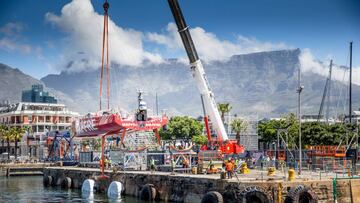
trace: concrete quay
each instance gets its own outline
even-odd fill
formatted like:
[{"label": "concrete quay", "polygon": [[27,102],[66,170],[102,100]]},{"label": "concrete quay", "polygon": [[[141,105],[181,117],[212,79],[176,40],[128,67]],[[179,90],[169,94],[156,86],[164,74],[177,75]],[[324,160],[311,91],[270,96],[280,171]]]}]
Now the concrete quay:
[{"label": "concrete quay", "polygon": [[334,203],[334,194],[335,192],[337,202],[360,202],[360,179],[354,178],[351,179],[346,177],[338,178],[334,182],[333,178],[329,178],[334,174],[324,174],[321,178],[313,173],[303,174],[301,178],[297,178],[293,181],[288,181],[284,178],[284,174],[279,173],[274,176],[267,176],[266,171],[260,171],[252,170],[248,175],[239,174],[231,179],[220,179],[220,174],[189,174],[177,173],[173,176],[168,172],[130,171],[117,171],[105,170],[105,174],[108,178],[102,177],[99,169],[74,167],[48,167],[43,170],[44,176],[44,184],[48,185],[76,188],[80,189],[84,181],[88,179],[95,179],[95,188],[96,192],[106,192],[109,186],[112,181],[117,181],[122,183],[125,189],[122,193],[126,195],[134,196],[143,199],[155,199],[170,202],[227,202],[231,203],[246,202],[272,202],[276,203],[283,202],[307,202]]},{"label": "concrete quay", "polygon": [[15,164],[14,163],[11,163],[7,164],[0,164],[0,176],[7,176],[5,177],[14,176],[37,176],[35,175],[42,176],[43,174],[43,169],[46,167],[48,167],[52,164],[44,163],[29,163],[23,164],[19,163]]}]

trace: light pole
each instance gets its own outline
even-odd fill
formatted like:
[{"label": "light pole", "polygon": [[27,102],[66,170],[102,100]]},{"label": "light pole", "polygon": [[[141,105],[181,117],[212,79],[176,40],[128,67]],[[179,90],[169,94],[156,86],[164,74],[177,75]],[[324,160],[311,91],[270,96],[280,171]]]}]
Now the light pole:
[{"label": "light pole", "polygon": [[299,169],[298,174],[301,175],[302,157],[302,149],[301,126],[301,93],[304,88],[305,87],[301,85],[301,70],[299,65],[298,74],[298,87],[297,91],[298,95],[298,110],[299,128]]}]

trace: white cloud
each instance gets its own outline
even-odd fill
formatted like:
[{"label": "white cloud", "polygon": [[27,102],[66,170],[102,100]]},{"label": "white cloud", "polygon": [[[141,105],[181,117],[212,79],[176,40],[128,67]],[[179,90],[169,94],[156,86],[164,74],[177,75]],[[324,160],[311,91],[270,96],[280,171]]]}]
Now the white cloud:
[{"label": "white cloud", "polygon": [[[301,66],[302,72],[310,72],[325,76],[327,77],[329,73],[329,63],[325,64],[321,63],[314,58],[316,57],[314,57],[309,49],[303,49],[299,57],[300,64]],[[349,69],[345,69],[333,63],[332,74],[332,79],[348,84],[347,83],[349,80]],[[354,84],[360,85],[360,67],[353,67],[353,69],[352,80]]]},{"label": "white cloud", "polygon": [[4,26],[0,28],[0,33],[10,36],[22,32],[22,31],[24,27],[22,23],[16,22],[10,22],[4,25]]},{"label": "white cloud", "polygon": [[9,22],[0,28],[0,34],[2,35],[0,39],[0,49],[4,50],[8,52],[20,52],[24,54],[30,54],[33,50],[32,46],[29,44],[23,42],[22,35],[21,35],[24,28],[23,24],[19,22]]},{"label": "white cloud", "polygon": [[[194,43],[198,52],[200,56],[203,60],[214,60],[225,59],[235,54],[242,54],[254,52],[277,50],[278,49],[285,49],[289,47],[282,43],[276,44],[268,42],[262,42],[254,38],[249,38],[239,35],[236,38],[235,42],[224,40],[219,39],[215,34],[210,32],[206,32],[203,28],[199,27],[194,28],[190,30]],[[163,45],[170,49],[174,50],[183,49],[183,46],[175,24],[173,23],[169,23],[166,28],[165,32],[161,33],[146,33],[146,39],[152,42]]]},{"label": "white cloud", "polygon": [[[102,44],[103,22],[103,16],[95,12],[90,0],[74,0],[62,8],[60,16],[48,12],[45,16],[46,20],[68,34],[64,41],[65,44],[62,59],[62,69],[67,64],[69,71],[77,71],[84,70],[88,68],[96,68],[101,66],[101,52]],[[142,38],[142,33],[132,29],[125,29],[116,25],[109,17],[109,57],[111,61],[122,65],[137,66],[141,66],[144,61],[158,63],[162,61],[162,59],[160,55],[147,52],[143,49]]]},{"label": "white cloud", "polygon": [[31,53],[32,49],[30,45],[26,44],[19,43],[12,39],[4,37],[5,38],[0,39],[0,49],[2,49],[9,52],[18,51],[20,51],[22,53],[27,54]]}]

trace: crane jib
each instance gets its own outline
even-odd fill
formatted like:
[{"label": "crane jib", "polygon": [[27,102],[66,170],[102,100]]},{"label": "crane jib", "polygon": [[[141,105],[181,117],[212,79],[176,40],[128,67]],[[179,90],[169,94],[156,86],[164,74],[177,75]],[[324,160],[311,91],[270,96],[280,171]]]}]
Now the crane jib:
[{"label": "crane jib", "polygon": [[212,92],[209,84],[204,70],[201,62],[196,51],[195,47],[190,34],[189,29],[182,14],[179,4],[177,0],[168,0],[169,5],[175,20],[177,27],[190,62],[191,71],[201,95],[203,95],[204,110],[206,110],[206,114],[208,114],[214,127],[216,131],[218,136],[224,141],[228,140],[227,134],[215,101],[214,96]]},{"label": "crane jib", "polygon": [[169,4],[170,7],[176,23],[178,28],[178,30],[188,56],[190,63],[193,63],[200,59],[199,58],[195,47],[192,39],[187,25],[183,16],[179,5],[177,0],[168,0]]}]

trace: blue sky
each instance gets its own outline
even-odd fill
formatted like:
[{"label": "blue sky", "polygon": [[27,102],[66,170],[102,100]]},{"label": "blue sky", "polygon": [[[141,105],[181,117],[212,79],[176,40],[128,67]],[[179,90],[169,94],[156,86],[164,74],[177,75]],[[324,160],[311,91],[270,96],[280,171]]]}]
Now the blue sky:
[{"label": "blue sky", "polygon": [[[308,49],[315,59],[325,60],[331,55],[337,64],[348,65],[348,41],[354,41],[354,66],[360,67],[360,1],[356,0],[254,0],[250,1],[238,0],[217,1],[213,0],[180,0],[180,4],[189,26],[194,28],[194,40],[199,46],[199,51],[203,58],[211,60],[215,57],[206,51],[208,43],[199,41],[206,36],[212,41],[211,47],[220,47],[219,57],[238,53],[286,48],[295,48]],[[97,36],[95,30],[92,36],[87,36],[86,28],[90,32],[96,28],[101,28],[102,24],[95,25],[83,19],[80,14],[75,18],[73,23],[67,18],[73,13],[62,13],[61,9],[72,1],[24,0],[18,0],[6,1],[2,0],[0,4],[0,62],[18,68],[28,74],[37,78],[64,70],[68,60],[76,58],[80,52],[85,52],[86,57],[93,58],[101,51],[88,51],[88,49],[98,49],[98,43],[91,44]],[[123,58],[112,55],[118,62],[127,65],[140,65],[143,60],[152,60],[157,61],[161,58],[171,58],[184,56],[184,52],[179,44],[171,45],[165,43],[172,43],[173,26],[169,24],[173,19],[166,0],[116,0],[110,1],[110,18],[122,31],[116,31],[112,34],[120,33],[120,37],[114,37],[113,41],[119,41],[113,45],[118,47],[113,53],[122,52],[121,47],[129,47],[132,51],[132,61],[127,61],[125,55]],[[96,13],[103,14],[102,5],[103,1],[93,0],[92,5]],[[75,9],[82,8],[80,4],[71,6]],[[89,0],[77,0],[85,3]],[[97,39],[101,40],[101,32]]]}]

